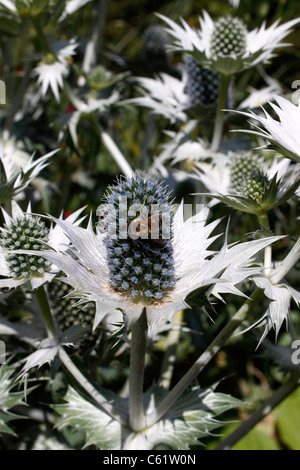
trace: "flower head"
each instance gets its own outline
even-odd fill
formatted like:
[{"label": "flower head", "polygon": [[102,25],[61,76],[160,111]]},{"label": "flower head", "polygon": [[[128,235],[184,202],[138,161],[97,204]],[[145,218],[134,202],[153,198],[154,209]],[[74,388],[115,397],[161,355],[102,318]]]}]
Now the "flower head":
[{"label": "flower head", "polygon": [[[171,320],[174,313],[188,306],[185,300],[190,293],[200,288],[207,289],[212,286],[214,296],[225,292],[240,293],[235,285],[258,270],[250,266],[253,255],[277,238],[262,239],[230,247],[225,244],[221,252],[215,253],[207,248],[217,238],[209,236],[220,221],[215,221],[205,226],[208,210],[202,207],[198,214],[185,221],[182,202],[173,218],[168,193],[157,181],[134,174],[131,178],[120,181],[109,189],[106,199],[99,209],[100,225],[95,233],[90,220],[87,228],[76,227],[67,221],[55,220],[68,236],[71,243],[68,252],[41,252],[42,256],[52,262],[68,276],[62,279],[74,288],[73,296],[79,298],[81,302],[95,301],[96,307],[95,328],[107,314],[119,308],[124,314],[125,323],[130,326],[146,308],[148,323],[154,325],[162,321]],[[154,212],[158,204],[159,210]],[[126,197],[131,205],[127,204]]]},{"label": "flower head", "polygon": [[63,80],[69,73],[69,63],[68,58],[75,54],[75,50],[77,45],[73,39],[67,44],[60,42],[53,46],[53,52],[48,52],[34,70],[34,74],[38,76],[38,82],[41,86],[43,96],[45,96],[49,87],[50,86],[57,101],[60,101],[60,96],[59,89],[63,87]]},{"label": "flower head", "polygon": [[280,42],[290,33],[292,27],[300,21],[299,17],[279,26],[279,21],[277,21],[267,29],[265,23],[258,29],[248,32],[242,22],[237,18],[225,17],[220,19],[215,23],[206,11],[203,12],[203,18],[199,18],[200,25],[200,29],[193,29],[182,19],[182,27],[167,17],[159,14],[158,16],[169,25],[168,32],[174,38],[173,49],[191,54],[197,60],[202,64],[218,71],[224,74],[231,74],[267,61],[273,56],[274,49],[286,45]]},{"label": "flower head", "polygon": [[[9,216],[4,209],[2,209],[5,221],[4,225],[1,229],[0,248],[1,246],[0,259],[0,274],[7,278],[0,280],[0,288],[9,287],[7,288],[17,287],[30,281],[33,290],[43,284],[52,280],[58,272],[57,268],[42,256],[33,256],[29,251],[34,251],[41,252],[46,246],[50,246],[56,249],[66,250],[69,241],[58,226],[47,228],[46,224],[40,217],[31,214],[31,206],[29,205],[26,212],[23,212],[16,202],[12,200],[12,217]],[[82,209],[70,215],[67,219],[71,223],[80,223],[76,220]]]},{"label": "flower head", "polygon": [[226,155],[216,154],[214,159],[210,162],[196,162],[196,178],[202,181],[209,191],[211,196],[239,210],[256,214],[267,211],[282,204],[294,195],[300,183],[299,178],[295,178],[295,174],[299,174],[299,169],[293,167],[288,160],[277,158],[270,162],[254,151],[245,151],[238,154],[234,152],[230,152]]}]

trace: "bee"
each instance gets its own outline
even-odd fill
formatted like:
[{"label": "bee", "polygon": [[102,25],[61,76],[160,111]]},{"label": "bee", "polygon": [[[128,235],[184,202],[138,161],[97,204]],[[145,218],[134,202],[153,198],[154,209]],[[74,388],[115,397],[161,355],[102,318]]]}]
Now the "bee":
[{"label": "bee", "polygon": [[144,239],[148,239],[158,244],[163,244],[166,242],[166,238],[163,235],[163,217],[160,211],[153,214],[151,212],[151,205],[150,207],[148,217],[142,217],[140,216],[134,219],[127,224],[127,229],[129,237],[135,239],[139,238]]}]

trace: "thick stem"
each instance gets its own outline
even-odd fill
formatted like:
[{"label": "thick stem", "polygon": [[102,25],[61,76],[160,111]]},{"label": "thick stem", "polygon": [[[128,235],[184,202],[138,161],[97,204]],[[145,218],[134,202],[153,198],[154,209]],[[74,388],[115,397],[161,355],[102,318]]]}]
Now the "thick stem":
[{"label": "thick stem", "polygon": [[45,51],[46,52],[51,52],[51,47],[50,49],[49,43],[44,33],[44,31],[40,23],[40,21],[39,16],[31,16],[30,18],[33,25],[37,34],[41,49]]},{"label": "thick stem", "polygon": [[145,358],[147,335],[147,324],[146,309],[144,309],[139,319],[135,323],[132,328],[131,348],[130,357],[129,386],[129,426],[134,431],[139,431],[145,427],[145,419],[143,399],[144,368],[145,364]]},{"label": "thick stem", "polygon": [[231,434],[218,445],[214,450],[228,450],[250,431],[258,423],[276,407],[280,403],[288,396],[299,386],[300,382],[300,374],[292,374],[289,380],[278,389],[268,400],[245,421]]},{"label": "thick stem", "polygon": [[211,151],[216,152],[220,145],[222,137],[224,122],[224,118],[225,114],[224,110],[226,107],[228,93],[228,89],[230,82],[231,76],[229,75],[220,74],[219,97],[214,127],[214,129],[211,146]]},{"label": "thick stem", "polygon": [[160,374],[161,378],[160,385],[167,390],[170,388],[172,378],[175,364],[176,356],[176,352],[179,341],[180,333],[180,329],[179,327],[183,320],[183,315],[185,311],[181,310],[174,315],[174,321],[178,326],[177,330],[173,328],[168,332],[166,351],[164,356]]},{"label": "thick stem", "polygon": [[131,177],[133,173],[133,171],[126,159],[113,140],[109,135],[107,132],[103,131],[100,128],[100,136],[104,145],[110,153],[113,158],[120,168],[126,177]]},{"label": "thick stem", "polygon": [[[264,272],[266,277],[269,277],[271,273],[272,265],[272,246],[270,245],[264,248]],[[267,236],[271,234],[268,216],[267,212],[265,213],[266,212],[262,213],[258,216],[258,217],[263,234]]]},{"label": "thick stem", "polygon": [[86,392],[87,392],[102,409],[115,419],[119,421],[120,423],[125,425],[127,422],[127,417],[115,412],[114,405],[109,403],[107,399],[99,393],[80,371],[71,360],[65,350],[61,347],[59,347],[58,355],[61,361],[66,368],[69,372]]},{"label": "thick stem", "polygon": [[45,290],[43,286],[41,286],[34,290],[42,315],[48,336],[49,338],[54,339],[57,337],[56,330],[53,319],[47,296]]},{"label": "thick stem", "polygon": [[165,413],[169,410],[179,397],[191,383],[195,380],[197,376],[218,352],[228,339],[246,318],[250,310],[263,298],[263,290],[259,289],[256,289],[249,299],[248,299],[212,342],[205,351],[181,379],[158,405],[154,411],[146,417],[147,426],[149,427],[161,419]]},{"label": "thick stem", "polygon": [[289,253],[285,258],[273,272],[271,276],[271,283],[276,284],[281,281],[281,280],[291,269],[297,262],[300,257],[300,239],[299,237],[297,241],[295,244],[292,249]]}]

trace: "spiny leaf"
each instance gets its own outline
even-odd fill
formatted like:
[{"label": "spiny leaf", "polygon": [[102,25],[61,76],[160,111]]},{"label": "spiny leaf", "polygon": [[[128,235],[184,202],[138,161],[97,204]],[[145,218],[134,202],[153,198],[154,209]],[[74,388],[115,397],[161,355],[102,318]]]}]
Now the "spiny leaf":
[{"label": "spiny leaf", "polygon": [[121,424],[99,408],[86,400],[77,391],[70,386],[64,398],[66,402],[65,404],[55,405],[54,408],[61,416],[56,425],[59,430],[67,426],[72,426],[85,432],[86,436],[86,442],[85,446],[94,445],[103,450],[116,450],[121,448]]}]

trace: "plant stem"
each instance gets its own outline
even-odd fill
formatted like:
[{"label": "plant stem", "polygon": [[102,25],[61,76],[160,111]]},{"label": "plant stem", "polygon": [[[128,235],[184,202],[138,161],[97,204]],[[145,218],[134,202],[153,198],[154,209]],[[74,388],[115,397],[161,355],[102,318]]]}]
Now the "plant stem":
[{"label": "plant stem", "polygon": [[36,16],[30,16],[31,21],[34,27],[38,37],[41,48],[43,50],[46,52],[51,52],[51,48],[50,47],[47,39],[45,35],[42,27],[40,23],[39,17],[35,15]]},{"label": "plant stem", "polygon": [[101,139],[103,144],[106,148],[126,177],[132,177],[133,171],[131,167],[122,153],[114,141],[107,132],[103,130],[95,115],[90,115],[90,122],[96,133]]},{"label": "plant stem", "polygon": [[34,290],[42,315],[48,336],[48,337],[52,339],[56,339],[57,333],[56,335],[56,330],[53,319],[47,296],[45,290],[43,286],[41,286]]},{"label": "plant stem", "polygon": [[297,241],[295,244],[292,249],[289,253],[276,269],[273,272],[271,278],[271,283],[276,284],[281,281],[281,280],[291,269],[297,262],[300,257],[300,239],[299,237]]},{"label": "plant stem", "polygon": [[215,121],[214,129],[211,146],[211,150],[215,152],[218,150],[222,137],[223,128],[224,122],[224,108],[226,108],[227,99],[229,83],[231,78],[230,75],[220,74],[219,96],[218,105]]},{"label": "plant stem", "polygon": [[160,374],[161,378],[160,385],[167,390],[171,387],[170,386],[173,374],[176,356],[176,351],[179,340],[180,334],[180,329],[179,327],[183,320],[184,311],[182,310],[174,314],[174,322],[177,323],[178,327],[177,329],[172,328],[169,332],[167,338],[167,344],[165,354],[164,356]]},{"label": "plant stem", "polygon": [[267,401],[246,420],[231,434],[220,443],[214,450],[228,450],[250,431],[259,422],[267,415],[280,403],[288,396],[299,386],[300,382],[300,377],[299,373],[291,375],[289,380],[278,389]]},{"label": "plant stem", "polygon": [[[272,246],[270,245],[264,248],[264,272],[266,277],[269,277],[271,273],[272,263]],[[271,234],[268,216],[267,212],[266,212],[259,214],[258,217],[263,234],[267,236]]]},{"label": "plant stem", "polygon": [[144,374],[145,358],[147,334],[147,323],[146,310],[145,307],[140,317],[135,323],[132,328],[131,348],[130,357],[129,386],[129,426],[134,431],[139,431],[145,427],[145,419],[143,399],[143,388]]},{"label": "plant stem", "polygon": [[82,71],[86,74],[90,73],[92,67],[94,67],[97,62],[97,55],[102,48],[104,28],[105,28],[107,12],[109,0],[98,0],[94,6],[92,24],[92,32],[90,37],[87,43],[85,51],[83,60]]},{"label": "plant stem", "polygon": [[61,361],[69,372],[86,392],[92,397],[99,406],[111,416],[122,424],[127,424],[127,417],[121,414],[116,412],[114,404],[110,404],[108,400],[99,392],[93,386],[85,377],[75,365],[71,360],[69,356],[63,348],[59,346],[58,355]]},{"label": "plant stem", "polygon": [[147,426],[149,427],[161,419],[165,413],[169,410],[179,397],[191,383],[195,380],[197,376],[216,354],[245,319],[252,308],[260,301],[261,301],[264,295],[262,289],[256,289],[251,296],[242,306],[212,342],[205,351],[181,379],[158,405],[154,411],[146,417]]},{"label": "plant stem", "polygon": [[108,133],[100,129],[100,136],[104,145],[110,153],[113,158],[123,172],[126,177],[131,177],[133,173],[133,171],[126,159]]}]

